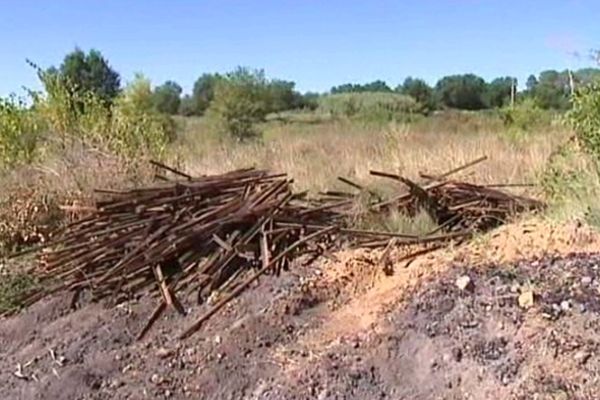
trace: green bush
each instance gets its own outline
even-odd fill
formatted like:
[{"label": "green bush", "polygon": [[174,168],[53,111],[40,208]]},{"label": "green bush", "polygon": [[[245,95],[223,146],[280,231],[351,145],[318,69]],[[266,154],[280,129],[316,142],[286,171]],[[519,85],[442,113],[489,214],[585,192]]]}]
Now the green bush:
[{"label": "green bush", "polygon": [[149,81],[140,75],[120,93],[112,103],[108,103],[92,92],[71,91],[68,81],[55,74],[40,73],[40,78],[44,87],[43,91],[30,93],[33,106],[28,106],[23,102],[18,102],[13,98],[0,100],[0,163],[4,165],[13,165],[18,162],[31,162],[39,152],[39,132],[44,131],[47,145],[57,145],[61,148],[82,144],[100,149],[116,155],[135,160],[143,158],[139,156],[159,157],[163,155],[167,144],[175,138],[175,122],[170,116],[158,112],[154,106],[153,95]]},{"label": "green bush", "polygon": [[319,111],[330,114],[335,117],[340,117],[355,118],[370,121],[404,121],[409,120],[420,112],[420,106],[414,99],[408,96],[396,93],[370,92],[362,93],[342,93],[325,96],[319,99]]},{"label": "green bush", "polygon": [[36,285],[36,282],[32,276],[27,274],[21,273],[22,274],[0,275],[0,314],[7,312],[14,312],[23,306],[21,300],[24,295]]},{"label": "green bush", "polygon": [[567,114],[567,121],[574,130],[577,138],[585,150],[590,154],[597,165],[600,165],[600,82],[597,81],[581,87],[577,90],[572,99],[572,108]]},{"label": "green bush", "polygon": [[5,99],[0,99],[0,167],[7,166],[11,166],[23,162],[27,163],[33,161],[37,154],[40,131],[40,122],[33,111],[29,109],[23,101],[12,97]]},{"label": "green bush", "polygon": [[566,115],[566,121],[574,131],[575,135],[566,143],[553,153],[542,175],[542,186],[555,208],[567,217],[578,215],[582,216],[590,223],[597,226],[600,220],[600,208],[597,204],[597,200],[600,195],[600,82],[591,82],[580,87],[571,98],[572,108]]},{"label": "green bush", "polygon": [[549,124],[551,120],[551,114],[540,107],[533,98],[525,98],[514,106],[512,107],[508,106],[501,109],[500,114],[504,124],[507,128],[522,131],[529,131],[539,127],[545,124]]},{"label": "green bush", "polygon": [[257,124],[264,121],[269,111],[268,98],[269,98],[268,85],[263,73],[259,71],[252,71],[241,67],[218,81],[215,86],[214,96],[207,113],[216,123],[218,130],[222,133],[241,141],[259,137],[260,133],[257,129]]}]

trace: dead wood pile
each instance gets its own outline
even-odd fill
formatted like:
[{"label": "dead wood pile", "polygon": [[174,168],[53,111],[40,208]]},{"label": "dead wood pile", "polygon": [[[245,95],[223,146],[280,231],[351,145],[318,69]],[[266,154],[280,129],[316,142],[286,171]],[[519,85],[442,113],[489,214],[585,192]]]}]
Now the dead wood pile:
[{"label": "dead wood pile", "polygon": [[[331,251],[344,244],[372,247],[421,243],[440,243],[468,237],[475,231],[488,229],[502,222],[515,213],[538,209],[544,205],[536,200],[514,196],[493,188],[446,180],[447,176],[473,163],[439,176],[423,176],[425,183],[418,184],[398,175],[373,171],[373,175],[394,179],[404,186],[403,191],[391,199],[383,200],[375,193],[370,193],[366,213],[382,213],[394,209],[410,214],[423,208],[439,223],[439,228],[425,236],[353,229],[346,225],[354,203],[367,190],[347,179],[340,179],[359,191],[354,193],[332,192],[311,201],[305,193],[293,193],[291,179],[285,174],[253,169],[245,169],[214,176],[193,177],[157,162],[162,182],[152,186],[121,191],[99,190],[95,207],[87,216],[61,230],[40,251],[40,265],[34,272],[40,281],[39,287],[25,296],[23,304],[28,305],[56,291],[73,291],[73,305],[83,290],[91,292],[95,299],[108,298],[118,302],[130,297],[145,295],[156,296],[158,303],[145,328],[138,334],[141,338],[168,306],[185,315],[185,309],[180,299],[188,299],[192,293],[202,304],[214,293],[220,294],[205,311],[180,337],[186,337],[196,332],[205,321],[264,274],[277,275],[291,266],[294,260],[302,259],[309,262],[321,256],[335,258]],[[165,178],[167,173],[175,178]]]}]

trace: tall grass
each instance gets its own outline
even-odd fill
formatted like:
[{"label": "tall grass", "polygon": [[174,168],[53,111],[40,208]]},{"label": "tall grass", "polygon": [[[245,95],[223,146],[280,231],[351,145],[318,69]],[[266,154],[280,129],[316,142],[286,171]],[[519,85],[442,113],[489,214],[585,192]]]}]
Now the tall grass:
[{"label": "tall grass", "polygon": [[478,126],[474,129],[455,133],[453,125],[434,120],[435,130],[431,121],[411,124],[391,123],[383,125],[344,120],[334,120],[318,124],[272,124],[266,127],[265,141],[247,144],[234,144],[217,140],[207,132],[201,129],[201,120],[189,126],[179,139],[179,158],[186,168],[194,173],[215,173],[248,166],[254,166],[287,172],[294,178],[298,189],[322,190],[342,185],[336,180],[339,175],[350,177],[369,186],[381,181],[370,178],[369,170],[376,169],[390,171],[414,177],[420,172],[439,173],[485,154],[489,156],[489,161],[473,169],[469,179],[483,183],[532,181],[542,168],[553,149],[568,136],[568,130],[554,132],[550,135],[532,134],[517,143],[503,136],[502,122]]}]

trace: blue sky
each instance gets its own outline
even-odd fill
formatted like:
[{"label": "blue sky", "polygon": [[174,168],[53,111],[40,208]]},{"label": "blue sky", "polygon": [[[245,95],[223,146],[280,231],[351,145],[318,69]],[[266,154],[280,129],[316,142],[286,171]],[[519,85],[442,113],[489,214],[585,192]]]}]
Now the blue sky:
[{"label": "blue sky", "polygon": [[44,67],[59,64],[64,54],[78,46],[84,49],[95,48],[101,51],[121,74],[124,81],[130,80],[136,72],[142,72],[156,84],[172,78],[189,91],[195,79],[204,72],[224,72],[241,65],[265,69],[267,76],[294,80],[300,90],[325,91],[335,84],[383,79],[396,86],[408,75],[422,77],[432,84],[443,75],[473,71],[487,79],[503,75],[517,76],[522,84],[530,73],[550,68],[574,68],[592,65],[587,55],[591,48],[600,48],[600,2],[580,0],[547,1],[467,0],[363,1],[353,0],[208,1],[56,0],[51,1],[5,0],[0,3],[0,95],[21,91],[22,86],[37,88],[35,72],[24,63],[27,57]]}]

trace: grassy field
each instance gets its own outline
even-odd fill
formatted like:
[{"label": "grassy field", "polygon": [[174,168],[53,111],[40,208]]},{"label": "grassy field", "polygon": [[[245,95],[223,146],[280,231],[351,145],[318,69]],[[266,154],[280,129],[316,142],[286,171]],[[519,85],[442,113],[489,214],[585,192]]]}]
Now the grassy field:
[{"label": "grassy field", "polygon": [[439,173],[484,155],[488,156],[489,160],[471,171],[469,179],[482,183],[510,183],[535,182],[550,153],[569,136],[568,130],[559,126],[548,126],[543,130],[515,135],[506,129],[498,117],[481,114],[468,114],[455,113],[426,117],[411,123],[364,123],[347,120],[333,120],[321,117],[315,121],[299,118],[291,122],[271,121],[262,126],[265,138],[259,142],[246,144],[220,140],[211,133],[210,125],[200,118],[191,118],[179,121],[181,131],[174,152],[184,168],[195,174],[217,173],[240,167],[253,166],[288,172],[296,181],[298,189],[310,189],[316,191],[338,187],[337,176],[349,177],[368,185],[378,185],[368,174],[371,169],[388,171],[414,177],[420,172]]},{"label": "grassy field", "polygon": [[[195,175],[218,173],[250,166],[288,173],[294,179],[297,190],[309,190],[314,194],[327,189],[349,189],[336,178],[343,176],[380,192],[395,192],[399,189],[391,181],[370,176],[369,170],[382,170],[414,178],[421,172],[440,173],[485,155],[489,160],[463,173],[459,178],[476,183],[539,183],[547,169],[549,156],[572,135],[561,124],[549,124],[540,129],[524,132],[515,132],[505,127],[497,115],[482,113],[463,113],[453,112],[423,117],[409,123],[381,123],[335,118],[326,115],[305,113],[272,117],[259,127],[263,134],[261,140],[242,143],[219,137],[208,120],[201,118],[181,118],[177,120],[178,131],[176,140],[168,148],[166,161]],[[153,172],[147,163],[137,163],[75,145],[47,155],[42,162],[13,169],[0,177],[2,186],[8,188],[0,196],[0,255],[29,245],[47,237],[48,233],[76,216],[61,206],[85,206],[90,199],[94,188],[115,188],[147,184],[152,180]],[[424,212],[413,218],[393,213],[374,220],[354,220],[357,227],[418,234],[429,232],[436,227],[434,221]],[[14,308],[12,290],[26,284],[26,276],[19,273],[2,281],[10,290],[0,287],[0,309]],[[545,197],[539,185],[533,188],[517,189],[539,198]],[[561,207],[562,215],[570,217],[583,208]],[[582,170],[586,165],[577,159],[568,163]],[[584,208],[590,203],[588,197],[583,203]]]}]

